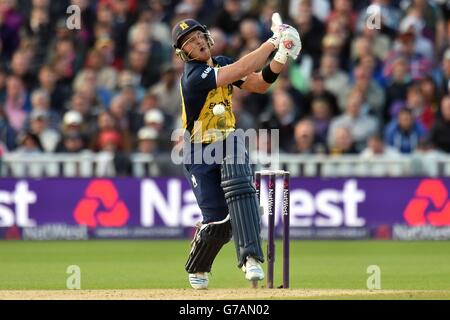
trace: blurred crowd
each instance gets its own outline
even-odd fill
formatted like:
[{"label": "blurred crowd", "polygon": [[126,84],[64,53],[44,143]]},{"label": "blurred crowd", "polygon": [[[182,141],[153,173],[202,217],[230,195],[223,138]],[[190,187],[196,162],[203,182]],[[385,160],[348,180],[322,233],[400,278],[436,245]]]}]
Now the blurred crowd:
[{"label": "blurred crowd", "polygon": [[[233,97],[233,107],[239,128],[280,129],[280,146],[283,152],[305,154],[358,154],[368,158],[381,155],[393,156],[418,152],[450,153],[450,0],[293,0],[289,1],[187,0],[0,0],[0,153],[73,153],[85,150],[113,152],[125,156],[132,153],[157,154],[171,151],[171,132],[180,126],[181,99],[179,92],[179,78],[183,70],[183,62],[173,54],[170,32],[173,24],[183,18],[193,18],[208,26],[215,41],[212,55],[227,55],[236,59],[256,48],[271,35],[270,29],[272,12],[280,11],[284,21],[298,28],[303,44],[301,55],[293,61],[267,94],[251,94],[236,88]],[[81,13],[80,29],[71,29],[68,20],[75,11],[66,12],[70,5],[79,6]]]}]

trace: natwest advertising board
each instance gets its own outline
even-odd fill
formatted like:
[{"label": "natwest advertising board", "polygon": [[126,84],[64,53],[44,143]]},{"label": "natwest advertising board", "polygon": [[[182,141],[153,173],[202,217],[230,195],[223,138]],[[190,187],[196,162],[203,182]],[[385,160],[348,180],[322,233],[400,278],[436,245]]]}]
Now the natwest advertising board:
[{"label": "natwest advertising board", "polygon": [[[131,238],[174,238],[191,236],[191,229],[202,217],[188,181],[182,178],[137,179],[133,178],[95,179],[52,178],[46,179],[8,179],[0,179],[0,238],[46,239]],[[346,179],[292,178],[290,203],[291,233],[294,238],[365,238],[372,237],[404,239],[450,239],[450,179],[384,178],[352,178]],[[278,181],[277,192],[276,223],[280,228],[281,218],[282,181]],[[267,184],[263,181],[261,191],[261,204],[267,204]],[[266,227],[267,214],[262,221]]]}]

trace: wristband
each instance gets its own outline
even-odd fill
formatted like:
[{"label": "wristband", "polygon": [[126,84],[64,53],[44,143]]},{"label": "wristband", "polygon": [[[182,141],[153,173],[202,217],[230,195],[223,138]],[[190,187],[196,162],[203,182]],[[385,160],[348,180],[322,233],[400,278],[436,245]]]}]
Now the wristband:
[{"label": "wristband", "polygon": [[279,73],[275,73],[271,70],[270,65],[269,63],[267,66],[265,66],[262,70],[262,76],[264,81],[268,83],[274,83],[278,77],[279,75]]}]

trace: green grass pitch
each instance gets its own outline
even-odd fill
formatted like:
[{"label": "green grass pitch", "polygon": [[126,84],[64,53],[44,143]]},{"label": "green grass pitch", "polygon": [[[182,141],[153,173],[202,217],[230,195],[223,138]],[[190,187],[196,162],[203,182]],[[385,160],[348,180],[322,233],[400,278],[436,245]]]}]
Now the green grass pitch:
[{"label": "green grass pitch", "polygon": [[[46,241],[38,242],[16,241],[0,241],[0,290],[66,290],[66,281],[69,276],[66,272],[69,265],[78,265],[81,270],[82,289],[166,289],[189,288],[184,266],[189,249],[189,240],[174,241]],[[447,293],[442,298],[450,299],[450,241],[408,242],[386,241],[291,241],[291,288],[296,289],[367,289],[366,282],[370,274],[366,273],[369,265],[377,265],[381,272],[381,290],[442,290]],[[210,279],[210,288],[249,288],[249,283],[244,279],[244,275],[236,266],[236,257],[233,243],[228,243],[219,254],[214,265]],[[275,285],[281,285],[282,271],[281,242],[276,242]]]}]

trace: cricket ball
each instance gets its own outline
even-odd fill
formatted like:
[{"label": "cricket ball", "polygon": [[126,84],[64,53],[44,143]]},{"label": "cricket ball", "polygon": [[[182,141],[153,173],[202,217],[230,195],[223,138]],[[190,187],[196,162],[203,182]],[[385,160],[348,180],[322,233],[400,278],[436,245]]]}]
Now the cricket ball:
[{"label": "cricket ball", "polygon": [[216,104],[213,108],[213,113],[215,116],[219,116],[223,115],[223,114],[225,111],[225,106],[222,104]]}]

